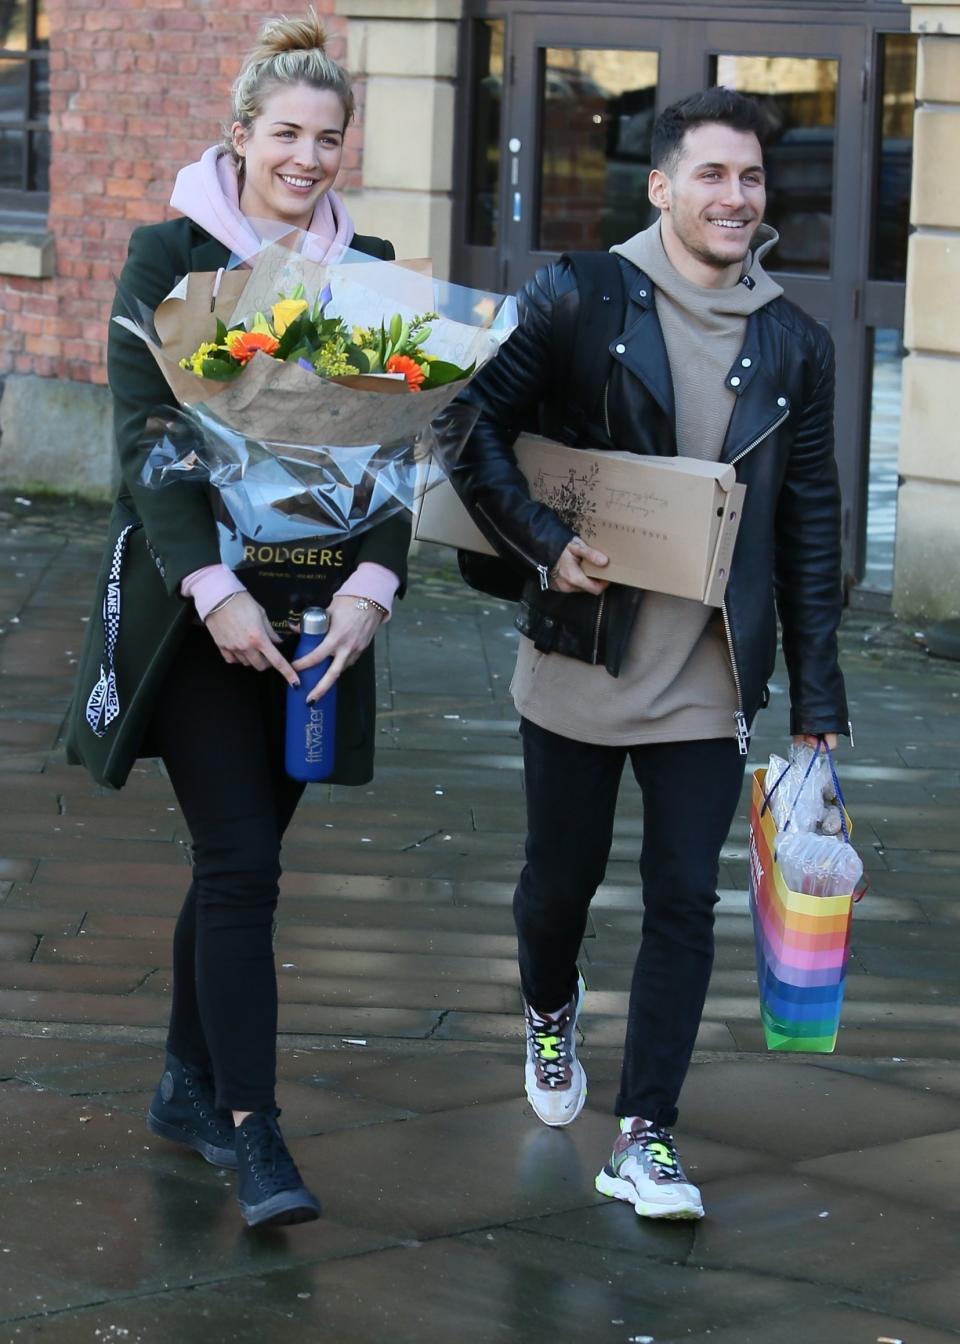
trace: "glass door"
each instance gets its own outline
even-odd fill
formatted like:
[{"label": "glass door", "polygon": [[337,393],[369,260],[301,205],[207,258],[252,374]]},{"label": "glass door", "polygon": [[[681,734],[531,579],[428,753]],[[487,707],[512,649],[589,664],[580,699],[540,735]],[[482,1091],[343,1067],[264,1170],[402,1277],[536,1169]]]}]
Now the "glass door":
[{"label": "glass door", "polygon": [[511,22],[511,58],[516,75],[508,104],[508,123],[504,128],[504,189],[501,214],[503,279],[509,289],[517,288],[540,265],[566,250],[606,249],[648,225],[652,217],[647,198],[651,126],[663,105],[661,89],[678,85],[680,43],[675,40],[682,25],[665,20],[631,21],[560,16],[516,15]]}]

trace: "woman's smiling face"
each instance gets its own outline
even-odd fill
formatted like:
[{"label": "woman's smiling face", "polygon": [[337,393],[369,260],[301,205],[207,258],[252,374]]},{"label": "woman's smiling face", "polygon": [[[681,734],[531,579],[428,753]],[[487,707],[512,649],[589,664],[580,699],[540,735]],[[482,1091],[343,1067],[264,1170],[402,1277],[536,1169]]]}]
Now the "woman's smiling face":
[{"label": "woman's smiling face", "polygon": [[231,129],[233,143],[245,166],[240,199],[241,211],[250,218],[271,220],[306,229],[319,199],[332,187],[342,162],[344,131],[344,107],[335,91],[299,84],[279,87],[265,98],[261,110],[251,126],[245,128],[237,121]]}]

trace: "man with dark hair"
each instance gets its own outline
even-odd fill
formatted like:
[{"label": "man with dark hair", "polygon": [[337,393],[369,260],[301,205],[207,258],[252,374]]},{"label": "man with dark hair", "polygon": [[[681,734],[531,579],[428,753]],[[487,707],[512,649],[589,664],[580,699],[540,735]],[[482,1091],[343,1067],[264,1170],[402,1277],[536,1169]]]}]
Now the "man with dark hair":
[{"label": "man with dark hair", "polygon": [[[704,1213],[699,1192],[684,1174],[670,1130],[698,1031],[711,970],[719,856],[737,807],[752,721],[767,697],[781,619],[794,741],[835,745],[848,720],[835,636],[841,613],[840,500],[833,446],[834,359],[829,333],[788,301],[761,265],[778,236],[764,223],[763,116],[752,99],[713,88],[666,109],[656,125],[648,195],[660,213],[656,224],[603,254],[571,254],[540,270],[518,295],[520,325],[511,339],[464,395],[481,413],[453,482],[499,555],[526,570],[517,623],[522,636],[512,691],[521,718],[528,820],[527,857],[514,897],[527,1041],[526,1092],[535,1113],[548,1125],[568,1125],[585,1104],[586,1078],[576,1055],[576,1026],[586,988],[576,966],[590,902],[605,873],[621,776],[628,758],[643,797],[644,831],[640,860],[644,916],[629,1005],[621,1083],[615,1106],[621,1130],[596,1187],[651,1217],[698,1218]],[[532,500],[512,449],[519,431],[535,422],[546,435],[577,446],[734,463],[747,495],[723,608],[588,578],[581,562],[608,563],[549,508]]]}]

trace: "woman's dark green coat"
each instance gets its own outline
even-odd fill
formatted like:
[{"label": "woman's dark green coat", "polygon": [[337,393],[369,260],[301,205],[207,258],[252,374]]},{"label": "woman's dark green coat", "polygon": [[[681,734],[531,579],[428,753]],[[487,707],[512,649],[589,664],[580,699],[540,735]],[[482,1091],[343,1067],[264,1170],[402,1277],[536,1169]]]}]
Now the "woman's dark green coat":
[{"label": "woman's dark green coat", "polygon": [[[157,693],[194,615],[193,604],[179,596],[179,584],[188,573],[221,560],[207,489],[185,483],[154,491],[138,484],[144,457],[142,434],[147,417],[174,401],[159,367],[144,343],[111,320],[108,342],[108,376],[114,404],[114,430],[123,479],[111,517],[105,557],[97,583],[97,602],[89,622],[68,723],[67,758],[72,763],[85,765],[97,783],[122,788],[137,756],[160,753],[147,732]],[[153,310],[188,271],[215,271],[229,262],[230,250],[186,218],[134,231],[120,288]],[[332,782],[358,785],[372,778],[375,732],[375,670],[372,644],[338,682],[336,762]],[[99,739],[84,719],[87,698],[100,676],[104,644],[101,604],[114,546],[125,525],[139,522],[144,525],[129,535],[121,580],[122,609],[115,663],[120,713]],[[408,515],[402,514],[362,535],[357,560],[383,564],[405,581],[410,528]],[[351,247],[377,258],[392,259],[394,249],[382,239],[355,235]],[[118,296],[113,312],[125,311]],[[235,670],[224,664],[225,676]]]}]

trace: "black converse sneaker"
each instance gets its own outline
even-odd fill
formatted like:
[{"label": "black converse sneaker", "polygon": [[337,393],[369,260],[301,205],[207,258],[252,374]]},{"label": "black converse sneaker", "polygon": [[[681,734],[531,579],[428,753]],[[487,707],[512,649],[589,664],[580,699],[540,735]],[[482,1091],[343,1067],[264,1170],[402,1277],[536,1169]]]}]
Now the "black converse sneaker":
[{"label": "black converse sneaker", "polygon": [[208,1072],[196,1066],[185,1064],[169,1053],[166,1057],[165,1070],[147,1114],[146,1125],[152,1133],[167,1140],[193,1148],[213,1165],[236,1169],[235,1131],[231,1112],[216,1107],[213,1079]]},{"label": "black converse sneaker", "polygon": [[699,1219],[705,1215],[699,1190],[687,1177],[682,1167],[672,1135],[667,1131],[641,1119],[634,1119],[633,1124],[624,1118],[610,1161],[597,1176],[595,1184],[599,1193],[631,1203],[639,1216],[669,1219]]},{"label": "black converse sneaker", "polygon": [[584,1105],[587,1093],[587,1080],[576,1054],[576,1029],[585,991],[583,976],[579,976],[573,999],[559,1015],[553,1017],[541,1016],[529,1005],[525,1005],[526,1051],[525,1080],[526,1095],[537,1116],[546,1124],[553,1127],[565,1126],[577,1118]]},{"label": "black converse sneaker", "polygon": [[281,1135],[278,1124],[279,1108],[271,1109],[248,1114],[237,1129],[237,1150],[239,1177],[238,1198],[242,1215],[249,1226],[275,1226],[315,1220],[321,1215],[321,1205],[306,1187]]}]

